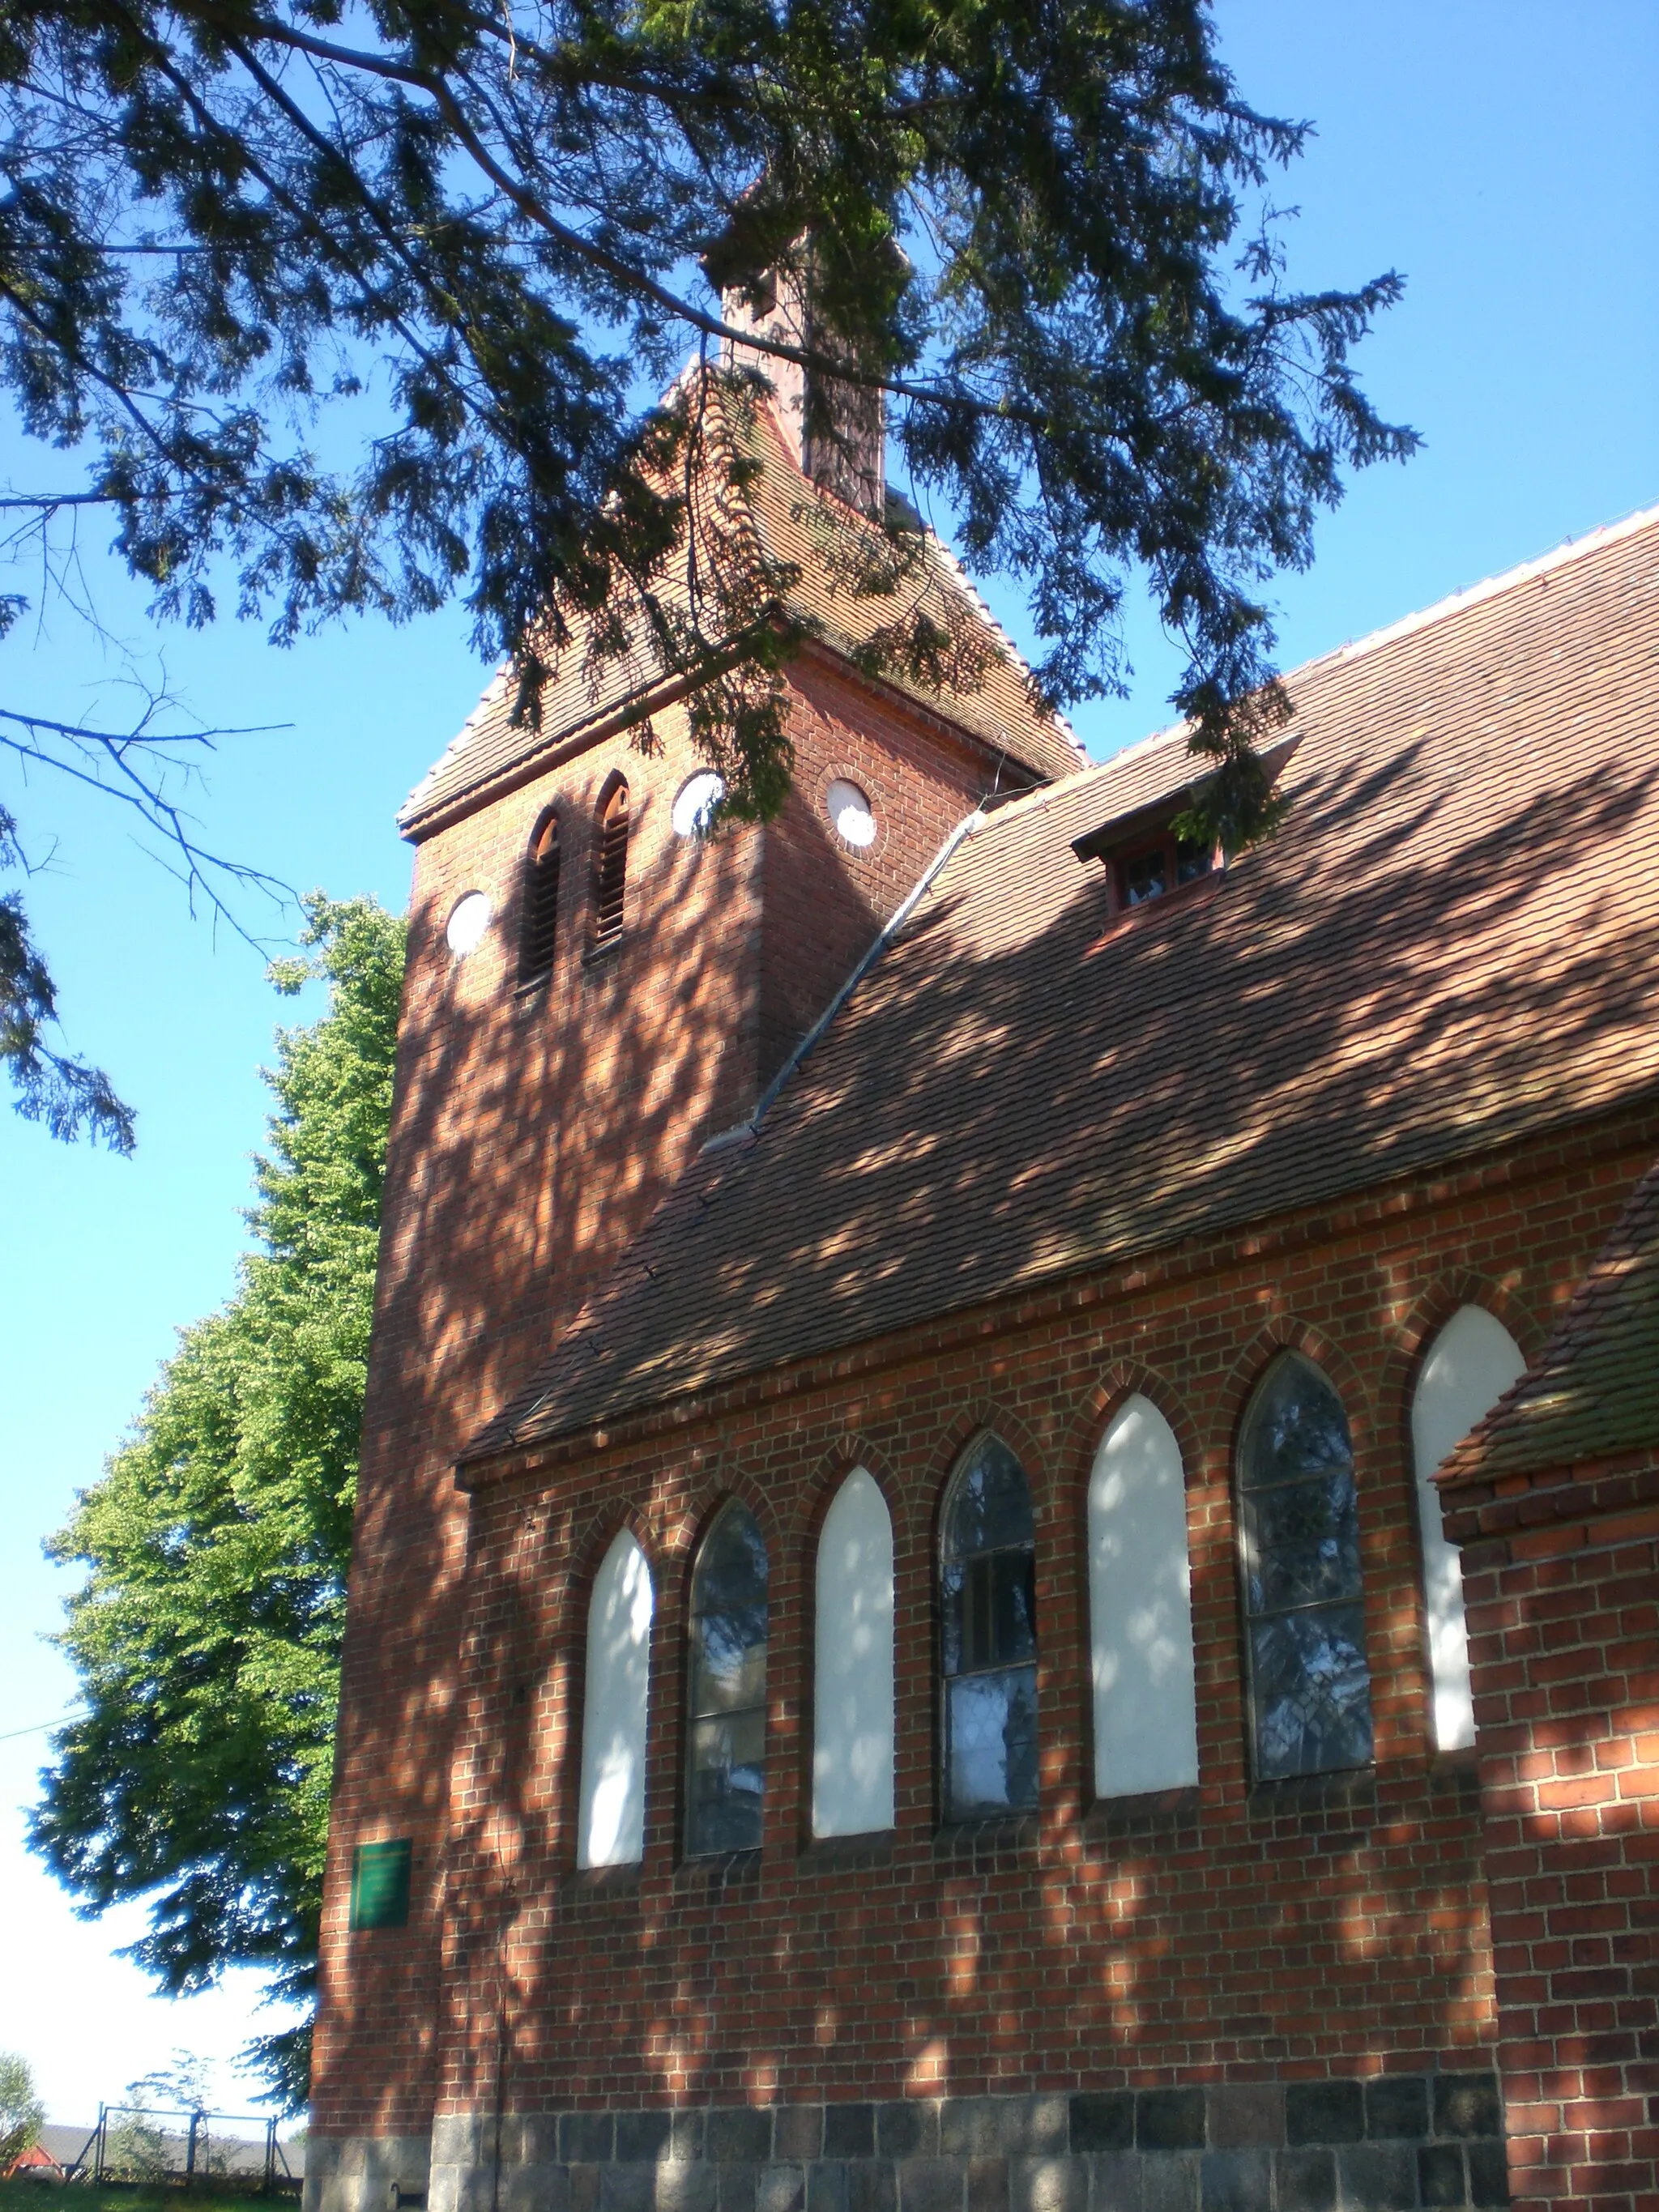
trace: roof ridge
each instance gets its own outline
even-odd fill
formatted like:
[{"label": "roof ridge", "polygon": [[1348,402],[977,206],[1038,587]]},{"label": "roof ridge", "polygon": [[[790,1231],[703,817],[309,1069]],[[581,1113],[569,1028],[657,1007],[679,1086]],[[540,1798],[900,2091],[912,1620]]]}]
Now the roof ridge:
[{"label": "roof ridge", "polygon": [[476,738],[488,711],[498,702],[510,675],[511,659],[500,661],[458,732],[410,792],[393,819],[400,825],[414,813],[422,793],[434,785],[441,769],[461,757]]},{"label": "roof ridge", "polygon": [[[883,492],[897,492],[915,514],[922,538],[990,635],[993,645],[1021,678],[1030,683],[1031,667],[946,539],[926,520],[907,493],[889,483],[883,469]],[[878,536],[884,528],[880,521],[860,510],[836,489],[805,474],[791,453],[775,391],[769,387],[757,397],[756,415],[766,424],[787,463],[800,477],[800,511],[805,513],[809,501],[840,512],[840,517],[854,528]],[[1044,708],[1060,739],[1078,755],[1080,767],[1090,766],[1085,747],[1063,714],[1051,707]],[[1006,728],[998,721],[1006,751],[1018,751]],[[842,650],[826,639],[833,650]]]},{"label": "roof ridge", "polygon": [[985,827],[988,831],[1027,811],[1040,811],[1054,800],[1069,795],[1078,787],[1096,778],[1104,777],[1124,763],[1185,737],[1188,726],[1184,720],[1124,745],[1103,761],[1085,760],[1073,772],[999,801],[993,811],[986,812]]},{"label": "roof ridge", "polygon": [[[964,596],[968,598],[1015,668],[1029,681],[1032,675],[1030,665],[949,543],[923,518],[921,528],[954,576]],[[1048,710],[1058,731],[1088,765],[1086,749],[1065,715],[1052,707]]]},{"label": "roof ridge", "polygon": [[[1595,527],[1578,537],[1571,536],[1547,551],[1473,584],[1462,586],[1420,609],[1313,656],[1279,675],[1279,681],[1286,687],[1323,665],[1356,659],[1517,587],[1540,575],[1550,573],[1659,523],[1659,503],[1653,503]],[[1182,736],[1190,726],[1184,718],[1121,746],[1102,761],[1090,763],[1083,773],[1103,771]],[[1050,793],[1065,789],[1075,778],[1057,779],[1044,788]],[[1012,801],[998,810],[997,819],[1014,810]]]},{"label": "roof ridge", "polygon": [[1659,502],[1631,512],[1577,537],[1570,536],[1547,551],[1474,583],[1460,587],[1425,607],[1304,661],[1280,678],[1286,684],[1327,663],[1356,659],[1469,609],[1486,603],[1543,574],[1553,573],[1659,523]]}]

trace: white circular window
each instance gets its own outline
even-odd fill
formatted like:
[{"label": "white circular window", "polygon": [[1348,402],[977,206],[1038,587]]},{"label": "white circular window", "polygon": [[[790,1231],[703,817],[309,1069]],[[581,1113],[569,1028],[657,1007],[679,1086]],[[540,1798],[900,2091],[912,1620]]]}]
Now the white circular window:
[{"label": "white circular window", "polygon": [[726,790],[723,779],[716,771],[704,770],[693,775],[681,787],[672,805],[671,817],[673,831],[682,838],[705,835]]},{"label": "white circular window", "polygon": [[851,781],[837,778],[829,785],[825,802],[829,817],[838,835],[849,845],[860,849],[869,847],[875,839],[877,824],[866,792]]},{"label": "white circular window", "polygon": [[493,910],[489,898],[480,891],[470,891],[460,899],[452,911],[445,931],[449,949],[458,957],[465,957],[477,948],[490,924]]}]

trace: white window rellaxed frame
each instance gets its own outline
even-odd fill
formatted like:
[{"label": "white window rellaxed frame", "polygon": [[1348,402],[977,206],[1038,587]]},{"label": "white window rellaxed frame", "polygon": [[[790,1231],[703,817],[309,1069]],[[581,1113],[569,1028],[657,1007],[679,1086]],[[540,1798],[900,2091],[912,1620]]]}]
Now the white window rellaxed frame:
[{"label": "white window rellaxed frame", "polygon": [[894,1826],[894,1558],[890,1517],[879,1486],[861,1467],[848,1474],[835,1496],[823,1524],[817,1555],[813,1698],[812,1833],[822,1838],[882,1832]]},{"label": "white window rellaxed frame", "polygon": [[1441,1500],[1433,1480],[1437,1467],[1524,1370],[1525,1361],[1510,1333],[1484,1308],[1461,1307],[1434,1340],[1419,1373],[1412,1404],[1412,1425],[1437,1747],[1443,1751],[1472,1747],[1475,1741],[1460,1553],[1444,1535]]},{"label": "white window rellaxed frame", "polygon": [[1141,1795],[1194,1785],[1198,1779],[1195,1680],[1184,1475],[1179,1446],[1167,1420],[1146,1398],[1135,1394],[1119,1408],[1097,1450],[1088,1493],[1088,1546],[1096,1795],[1102,1798]]},{"label": "white window rellaxed frame", "polygon": [[637,1540],[624,1529],[614,1539],[595,1578],[589,1607],[576,1863],[582,1869],[630,1863],[643,1856],[645,1789],[650,1638],[653,1596],[648,1566]]}]

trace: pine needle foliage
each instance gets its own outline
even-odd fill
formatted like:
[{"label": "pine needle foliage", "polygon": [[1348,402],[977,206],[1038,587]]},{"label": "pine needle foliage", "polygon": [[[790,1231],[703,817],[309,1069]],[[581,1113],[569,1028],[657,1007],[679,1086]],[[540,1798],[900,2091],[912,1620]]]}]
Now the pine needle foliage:
[{"label": "pine needle foliage", "polygon": [[[53,1049],[51,1039],[57,1017],[57,988],[31,933],[21,896],[14,891],[0,895],[0,1067],[10,1073],[14,1108],[26,1119],[43,1122],[51,1135],[68,1142],[86,1135],[119,1153],[131,1154],[135,1139],[133,1111],[117,1096],[106,1073],[76,1057]],[[14,817],[0,806],[0,871],[23,866]]]},{"label": "pine needle foliage", "polygon": [[[330,988],[330,1008],[315,1024],[278,1031],[268,1152],[256,1162],[256,1201],[247,1217],[257,1241],[227,1306],[184,1331],[126,1442],[48,1547],[53,1558],[87,1567],[58,1640],[76,1668],[86,1711],[57,1735],[31,1840],[89,1917],[125,1899],[149,1904],[149,1929],[131,1953],[169,1994],[202,1989],[233,1964],[264,1968],[272,1997],[304,2003],[314,1982],[346,1577],[372,1309],[404,940],[404,924],[367,899],[333,903],[318,894],[307,901],[308,957],[276,964],[271,980],[286,994],[318,977]],[[274,2095],[292,2108],[307,2094],[309,2029],[264,2037],[251,2050]]]},{"label": "pine needle foliage", "polygon": [[[1120,685],[1126,580],[1139,569],[1190,657],[1176,699],[1218,775],[1208,805],[1230,843],[1261,828],[1265,793],[1252,773],[1273,640],[1262,580],[1310,558],[1315,514],[1339,496],[1344,469],[1410,452],[1413,434],[1378,418],[1352,374],[1351,349],[1401,288],[1390,271],[1350,289],[1300,293],[1286,283],[1270,183],[1303,149],[1308,127],[1250,107],[1222,62],[1206,0],[10,0],[0,20],[0,375],[29,431],[85,462],[33,502],[103,506],[122,556],[167,612],[204,623],[226,595],[280,637],[360,607],[404,617],[462,593],[486,654],[520,653],[532,714],[546,668],[580,635],[613,652],[644,623],[693,678],[751,672],[724,701],[730,813],[771,811],[787,787],[787,742],[776,710],[774,583],[690,550],[710,588],[690,620],[669,587],[698,528],[685,461],[699,434],[695,407],[647,401],[695,351],[714,365],[733,335],[729,303],[758,313],[779,279],[811,303],[808,324],[773,356],[884,398],[910,495],[951,521],[970,568],[1024,586],[1042,645],[1036,687],[1060,704]],[[896,623],[890,652],[926,663],[937,641]],[[373,385],[376,409],[324,434]]]}]

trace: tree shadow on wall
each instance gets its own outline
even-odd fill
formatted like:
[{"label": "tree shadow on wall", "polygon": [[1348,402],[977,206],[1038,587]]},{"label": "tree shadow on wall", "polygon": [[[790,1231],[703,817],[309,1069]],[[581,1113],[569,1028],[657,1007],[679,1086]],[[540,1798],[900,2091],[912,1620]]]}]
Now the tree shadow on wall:
[{"label": "tree shadow on wall", "polygon": [[[1383,768],[1338,772],[1304,795],[1300,824],[1211,896],[1105,927],[1097,881],[1063,849],[1041,923],[1025,936],[989,921],[995,884],[949,883],[791,1085],[756,1141],[696,1166],[544,1380],[543,1421],[574,1425],[654,1396],[848,1345],[1026,1285],[1328,1200],[1587,1114],[1652,1099],[1659,1069],[1652,1014],[1659,967],[1651,773],[1610,768],[1553,781],[1547,764],[1470,825],[1451,791],[1427,786],[1409,749]],[[1423,1813],[1380,1776],[1374,1810],[1240,1825],[1221,1876],[1209,1839],[1072,1854],[1042,1838],[1046,1891],[1035,1913],[1029,1856],[941,1866],[915,1837],[903,1929],[875,1926],[860,1883],[770,1866],[726,1896],[660,1881],[605,1908],[624,1988],[559,1976],[544,1946],[578,1908],[549,1895],[559,1871],[538,1857],[549,1782],[509,1715],[538,1659],[544,1549],[511,1543],[509,1504],[493,1537],[500,1576],[471,1686],[481,1716],[454,1843],[466,2001],[489,2033],[452,2023],[456,2094],[556,2106],[596,2080],[657,2070],[661,2093],[726,2104],[908,2081],[930,2051],[936,2092],[962,2081],[1029,2090],[1055,2076],[1128,2081],[1150,2050],[1186,2049],[1195,2063],[1268,2069],[1396,2045],[1382,2021],[1405,2017],[1425,2048],[1470,2046],[1488,1968],[1467,1803]],[[904,1942],[903,1960],[866,1994],[847,1962]],[[1066,1989],[1060,2027],[1032,2027],[1033,1991]],[[1308,1990],[1345,2017],[1334,2037],[1308,2028]],[[681,1623],[667,1595],[656,1632],[672,1656]],[[1248,1933],[1252,1965],[1229,1980],[1228,1946]],[[1283,1879],[1268,1894],[1258,1870],[1275,1853]],[[672,1743],[651,1784],[672,1793]]]},{"label": "tree shadow on wall", "polygon": [[842,1347],[1039,1282],[1324,1201],[1651,1092],[1659,1073],[1652,1011],[1659,961],[1650,774],[1599,769],[1466,831],[1445,794],[1413,789],[1409,752],[1384,770],[1333,776],[1276,847],[1237,866],[1213,896],[1105,927],[1100,884],[1067,850],[1042,926],[988,952],[986,884],[947,886],[874,973],[780,1099],[752,1144],[696,1166],[596,1300],[520,1414],[526,1442],[769,1366]]},{"label": "tree shadow on wall", "polygon": [[[522,989],[515,969],[521,916],[509,898],[484,951],[454,961],[443,943],[453,884],[441,883],[414,915],[358,1511],[337,1768],[379,1826],[416,1835],[415,1917],[407,1936],[335,1944],[316,2092],[332,2099],[330,2069],[394,2037],[404,2057],[380,2063],[370,2094],[381,2128],[412,2126],[436,2064],[433,1950],[442,1914],[453,1913],[451,1940],[465,1948],[476,1838],[447,1836],[455,1781],[451,1737],[464,1705],[470,1516],[453,1477],[455,1460],[482,1425],[532,1375],[589,1288],[625,1251],[701,1140],[747,1113],[770,1071],[757,1055],[784,1051],[818,1010],[785,988],[763,1003],[754,969],[760,832],[740,830],[704,843],[666,835],[667,794],[639,777],[626,922],[620,941],[595,956],[591,929],[595,857],[576,831],[592,829],[608,760],[574,763],[524,796],[524,835],[554,799],[567,836],[552,972],[541,986]],[[800,810],[795,890],[817,916],[812,954],[837,983],[880,924],[812,810]],[[349,1855],[343,1824],[333,1849]]]}]

